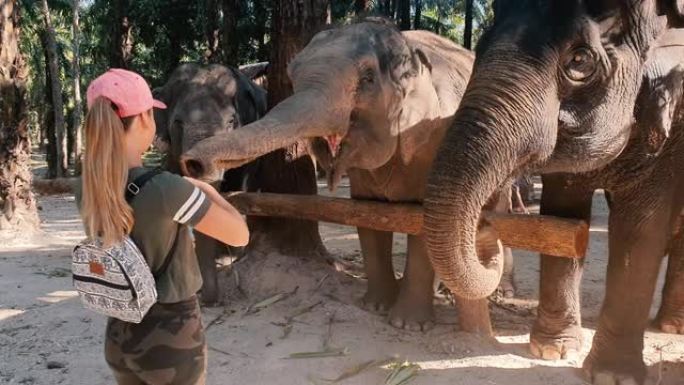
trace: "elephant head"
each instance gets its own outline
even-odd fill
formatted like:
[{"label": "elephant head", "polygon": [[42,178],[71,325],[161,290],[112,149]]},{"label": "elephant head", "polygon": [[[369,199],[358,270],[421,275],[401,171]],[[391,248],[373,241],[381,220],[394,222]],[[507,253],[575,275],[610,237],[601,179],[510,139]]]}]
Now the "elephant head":
[{"label": "elephant head", "polygon": [[497,257],[481,262],[476,249],[476,234],[482,207],[494,191],[525,171],[552,172],[584,172],[601,167],[616,158],[625,147],[632,134],[635,102],[641,85],[645,62],[653,45],[666,29],[667,20],[674,23],[682,17],[676,2],[648,0],[497,0],[495,4],[495,22],[479,43],[473,73],[459,108],[434,161],[426,192],[424,229],[430,257],[436,272],[447,286],[458,296],[470,299],[484,298],[494,291],[500,281],[502,261]]},{"label": "elephant head", "polygon": [[167,110],[155,110],[155,118],[157,125],[157,146],[167,154],[166,166],[170,171],[180,173],[180,158],[181,154],[205,138],[224,132],[229,132],[255,120],[266,112],[266,92],[259,88],[237,70],[219,65],[212,65],[205,67],[194,64],[184,64],[177,68],[164,86],[154,91],[156,97],[167,104]]},{"label": "elephant head", "polygon": [[246,129],[214,137],[200,143],[186,154],[184,163],[188,174],[200,176],[217,167],[236,167],[264,154],[304,139],[310,140],[310,147],[320,164],[328,170],[329,186],[333,189],[346,169],[353,168],[372,170],[385,165],[399,149],[404,160],[409,162],[416,148],[415,139],[401,130],[418,119],[431,118],[419,107],[431,104],[426,110],[438,103],[431,79],[429,60],[421,50],[413,46],[396,27],[380,20],[368,20],[361,23],[318,33],[288,66],[288,74],[293,84],[294,94],[277,105],[263,118]]}]

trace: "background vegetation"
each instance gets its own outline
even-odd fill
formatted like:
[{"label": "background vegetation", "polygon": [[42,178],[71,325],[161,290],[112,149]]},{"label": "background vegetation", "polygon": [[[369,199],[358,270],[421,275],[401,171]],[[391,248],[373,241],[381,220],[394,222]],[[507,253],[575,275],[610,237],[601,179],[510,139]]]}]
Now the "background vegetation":
[{"label": "background vegetation", "polygon": [[[80,155],[79,128],[84,106],[79,92],[96,76],[111,67],[125,67],[141,73],[155,86],[162,85],[170,72],[182,62],[222,63],[235,66],[269,60],[273,0],[21,0],[21,49],[28,67],[29,128],[34,144],[46,152],[49,165],[48,177],[64,176],[69,166],[77,162]],[[402,29],[428,29],[463,44],[467,18],[472,21],[472,41],[476,42],[491,18],[491,0],[329,0],[329,22],[335,24],[351,23],[358,16],[380,16],[396,20]],[[49,70],[51,59],[55,65],[54,71]],[[470,5],[473,12],[466,12]]]}]

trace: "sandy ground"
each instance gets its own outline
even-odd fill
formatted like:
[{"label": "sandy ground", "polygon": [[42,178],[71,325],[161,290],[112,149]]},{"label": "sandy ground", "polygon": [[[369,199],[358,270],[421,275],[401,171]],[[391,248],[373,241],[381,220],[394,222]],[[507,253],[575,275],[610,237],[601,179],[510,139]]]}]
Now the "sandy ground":
[{"label": "sandy ground", "polygon": [[[516,252],[518,297],[491,307],[497,339],[491,340],[457,332],[457,315],[451,306],[438,300],[438,327],[426,333],[402,332],[389,327],[381,317],[360,310],[354,305],[365,289],[363,279],[352,276],[360,269],[359,244],[354,228],[321,225],[321,231],[330,252],[353,272],[341,272],[320,261],[301,260],[279,255],[250,255],[233,266],[222,269],[222,282],[226,290],[225,306],[203,309],[210,352],[208,384],[321,384],[323,379],[335,378],[362,363],[394,356],[419,365],[421,369],[413,380],[412,384],[523,385],[559,384],[574,385],[584,384],[580,371],[581,361],[546,362],[532,359],[527,349],[529,328],[535,315],[538,280],[538,258],[534,253]],[[102,354],[104,319],[82,308],[71,287],[69,250],[82,236],[81,225],[71,196],[40,197],[42,232],[39,236],[6,235],[0,249],[0,384],[113,384]],[[606,207],[602,196],[596,195],[590,250],[583,285],[583,314],[586,338],[590,342],[603,296],[606,259]],[[665,385],[684,384],[684,337],[665,335],[652,330],[647,333],[645,352],[650,369],[650,383]],[[389,369],[381,367],[370,369],[341,383],[346,384],[383,384]],[[344,349],[348,355],[328,358],[283,359],[292,353],[320,351],[325,344],[332,349]],[[250,307],[279,293],[290,293],[280,301],[253,312],[247,311]],[[405,258],[405,237],[397,237],[395,255],[398,263]]]}]

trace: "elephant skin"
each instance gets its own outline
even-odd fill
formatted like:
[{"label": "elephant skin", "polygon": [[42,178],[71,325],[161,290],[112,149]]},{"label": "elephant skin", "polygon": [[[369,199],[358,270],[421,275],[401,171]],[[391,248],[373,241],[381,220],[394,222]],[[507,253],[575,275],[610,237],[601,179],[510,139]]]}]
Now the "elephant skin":
[{"label": "elephant skin", "polygon": [[[611,191],[613,206],[610,217],[610,251],[606,297],[591,352],[583,364],[593,384],[642,384],[647,372],[642,358],[643,340],[660,259],[665,253],[675,220],[681,211],[684,156],[683,133],[671,119],[678,114],[681,85],[678,62],[661,68],[669,28],[682,22],[677,3],[665,0],[525,1],[500,0],[496,2],[494,24],[480,41],[470,84],[434,162],[425,198],[425,232],[429,255],[439,278],[456,294],[473,299],[485,297],[498,285],[501,259],[481,261],[474,244],[480,210],[490,193],[504,182],[530,172],[545,173],[542,213],[589,220],[592,191],[602,186]],[[560,358],[580,349],[579,283],[583,261],[542,256],[540,314],[531,335],[533,353],[548,358]]]},{"label": "elephant skin", "polygon": [[[173,173],[180,173],[180,155],[199,141],[222,132],[229,132],[255,121],[266,112],[266,92],[237,70],[219,65],[202,66],[195,64],[183,64],[174,71],[164,86],[154,90],[155,97],[165,103],[169,107],[165,110],[155,109],[155,118],[157,126],[156,146],[166,153],[165,168]],[[228,251],[224,245],[195,231],[196,248],[204,282],[201,295],[203,302],[209,304],[216,303],[220,298],[215,259]],[[248,176],[255,165],[250,164],[218,174],[222,180],[219,186],[219,191],[237,191],[245,189],[248,183]],[[230,253],[240,253],[239,248]]]},{"label": "elephant skin", "polygon": [[[426,179],[435,153],[466,88],[473,61],[473,54],[444,38],[426,31],[400,31],[393,25],[381,20],[367,20],[360,23],[321,32],[290,63],[288,70],[294,86],[294,95],[280,103],[263,118],[246,129],[204,140],[183,156],[189,173],[197,175],[211,174],[216,167],[235,167],[266,153],[289,145],[299,139],[308,139],[316,159],[326,170],[329,188],[334,189],[344,174],[349,175],[352,198],[394,202],[422,202]],[[397,281],[392,264],[393,233],[358,228],[358,232],[368,280],[367,290],[361,305],[368,310],[388,313],[388,320],[393,326],[410,330],[425,330],[434,324],[433,299],[434,274],[429,262],[423,237],[409,236],[407,265],[402,279]],[[476,313],[465,308],[486,306],[486,300],[473,303],[463,302],[461,311],[470,314]],[[480,246],[485,250],[500,250],[494,237],[482,237],[493,242],[493,247]],[[475,325],[470,329],[488,332],[489,322],[484,325]]]},{"label": "elephant skin", "polygon": [[[610,216],[609,228],[610,264],[604,310],[586,367],[614,370],[617,364],[636,371],[632,376],[642,379],[644,368],[641,355],[643,334],[648,324],[648,316],[662,256],[669,254],[668,272],[661,306],[656,323],[664,332],[684,333],[684,236],[678,224],[684,203],[684,112],[682,106],[684,82],[684,30],[672,30],[661,39],[648,61],[635,111],[636,121],[632,129],[633,135],[627,147],[617,159],[602,169],[582,174],[552,174],[544,177],[544,189],[541,210],[546,214],[590,220],[592,195],[596,189],[604,189],[609,198]],[[542,273],[540,317],[533,328],[531,342],[533,351],[537,356],[556,358],[578,350],[581,342],[578,294],[582,271],[582,263],[575,264],[544,256]],[[620,319],[621,325],[616,327],[614,319]],[[615,356],[625,357],[616,363]],[[562,333],[566,338],[557,338]]]}]

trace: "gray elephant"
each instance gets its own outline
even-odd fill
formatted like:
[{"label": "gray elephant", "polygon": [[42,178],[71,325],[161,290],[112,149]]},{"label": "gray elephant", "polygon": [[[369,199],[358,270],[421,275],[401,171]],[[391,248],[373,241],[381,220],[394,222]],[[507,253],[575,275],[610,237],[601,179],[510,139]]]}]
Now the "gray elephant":
[{"label": "gray elephant", "polygon": [[[423,198],[426,178],[435,152],[465,90],[473,60],[471,53],[448,40],[426,31],[400,32],[395,26],[381,20],[371,20],[319,33],[289,65],[288,71],[294,85],[294,95],[280,103],[262,119],[243,130],[205,140],[186,153],[184,164],[190,175],[210,175],[216,167],[237,167],[261,155],[288,145],[301,138],[309,138],[316,160],[327,169],[328,186],[335,188],[344,173],[349,175],[352,197],[394,202],[420,202]],[[388,313],[391,325],[412,330],[424,330],[433,324],[433,288],[434,274],[427,258],[424,240],[418,236],[408,236],[408,259],[402,281],[396,280],[392,262],[393,233],[358,228],[358,232],[368,278],[367,292],[361,301],[366,309]],[[487,313],[486,300],[460,303],[462,315]],[[462,318],[461,325],[468,330],[489,332],[489,321],[470,323]]]},{"label": "gray elephant", "polygon": [[[195,64],[183,64],[174,71],[164,86],[155,90],[155,97],[167,104],[167,110],[155,109],[155,118],[157,126],[157,146],[166,153],[165,168],[172,172],[180,173],[180,155],[199,141],[222,132],[230,132],[254,121],[266,113],[266,92],[237,70],[219,65],[202,66]],[[199,233],[195,233],[197,253],[200,259],[200,265],[204,282],[202,289],[202,300],[206,303],[215,303],[219,298],[220,291],[218,285],[215,258],[226,252],[226,248],[214,240]],[[216,175],[215,179],[221,179],[220,191],[237,191],[245,189],[251,164]]]},{"label": "gray elephant", "polygon": [[[545,214],[589,219],[593,189],[603,187],[611,192],[612,207],[609,222],[609,260],[606,295],[592,349],[583,365],[594,384],[642,384],[647,371],[642,357],[643,339],[659,266],[684,203],[684,126],[679,105],[682,90],[681,51],[673,56],[668,38],[680,46],[683,41],[667,32],[668,25],[682,25],[681,2],[646,0],[612,1],[526,1],[498,0],[494,24],[481,41],[470,84],[434,162],[424,202],[426,239],[431,260],[439,277],[455,294],[474,299],[485,297],[496,288],[502,269],[501,258],[481,260],[474,245],[481,208],[493,191],[511,179],[530,171],[546,174],[541,211]],[[539,316],[530,336],[533,353],[548,358],[559,358],[580,348],[579,285],[583,261],[542,256]]]}]

